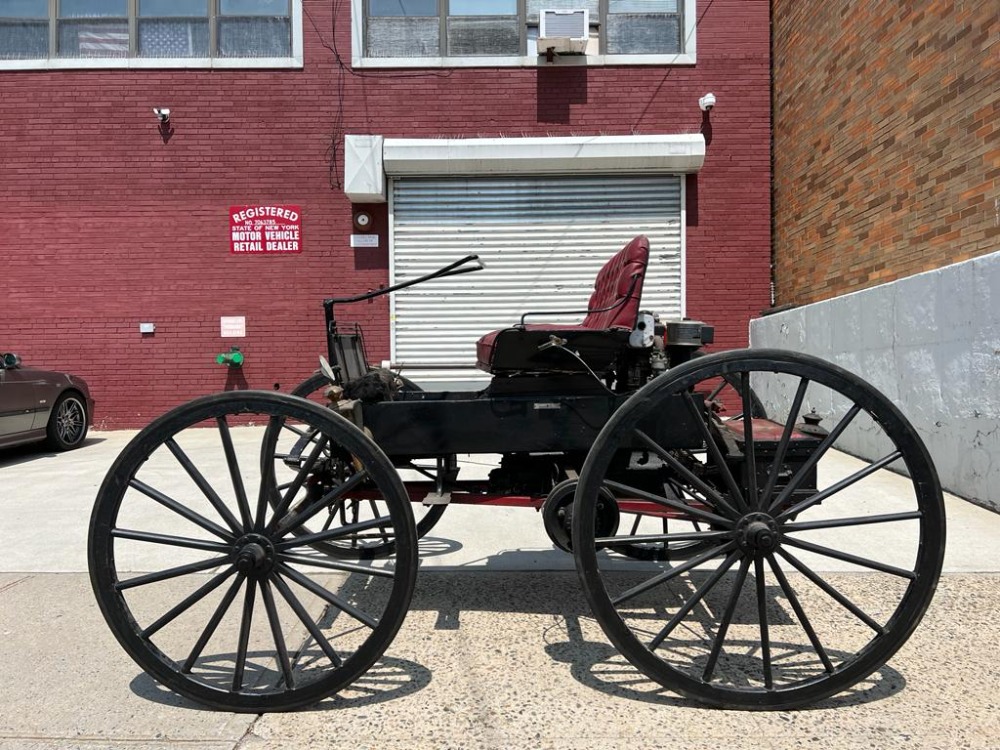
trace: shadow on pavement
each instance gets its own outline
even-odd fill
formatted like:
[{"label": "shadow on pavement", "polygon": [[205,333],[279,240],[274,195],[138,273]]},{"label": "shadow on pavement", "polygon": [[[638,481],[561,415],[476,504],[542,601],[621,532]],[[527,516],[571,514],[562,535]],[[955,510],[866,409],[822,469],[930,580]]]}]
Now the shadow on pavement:
[{"label": "shadow on pavement", "polygon": [[[397,699],[417,692],[431,683],[431,670],[415,662],[384,656],[371,669],[355,681],[351,686],[311,707],[301,710],[314,711],[359,708]],[[183,697],[161,685],[147,674],[141,673],[132,680],[130,688],[135,695],[155,703],[173,707],[202,711],[212,711],[213,709]]]},{"label": "shadow on pavement", "polygon": [[[555,660],[569,664],[573,678],[582,684],[611,696],[666,706],[706,708],[705,704],[685,698],[656,684],[636,669],[608,643],[585,640],[576,616],[569,616],[565,622],[565,631],[571,640],[549,643],[545,650]],[[845,692],[798,710],[830,709],[875,702],[895,695],[905,687],[905,678],[894,669],[886,665]],[[550,631],[560,627],[553,626]]]},{"label": "shadow on pavement", "polygon": [[9,448],[0,448],[0,468],[11,467],[39,460],[57,458],[63,455],[71,455],[76,451],[84,450],[88,447],[103,443],[107,438],[95,437],[87,437],[82,445],[70,451],[62,452],[52,451],[44,447],[44,443],[35,443]]},{"label": "shadow on pavement", "polygon": [[[472,573],[439,572],[424,569],[419,575],[410,610],[437,612],[435,630],[461,630],[463,612],[486,612],[551,615],[558,621],[540,631],[539,636],[545,643],[545,652],[556,661],[568,664],[572,675],[578,682],[612,696],[667,705],[705,707],[702,703],[686,699],[660,686],[639,671],[606,640],[588,640],[581,622],[594,620],[575,574],[555,572],[502,574],[488,570]],[[870,676],[838,695],[815,703],[811,709],[826,709],[874,702],[894,695],[905,687],[906,679],[896,670],[886,664]],[[781,593],[777,587],[768,586],[772,625],[791,623],[794,616],[776,605]],[[697,619],[708,631],[716,629],[713,614],[721,610],[720,603],[709,601],[707,609]],[[805,653],[801,645],[774,640],[771,648],[788,654]],[[754,652],[756,642],[726,643],[736,654]],[[827,652],[835,661],[850,656],[829,647]],[[738,610],[734,622],[745,620],[746,614]],[[463,579],[476,581],[474,585],[456,585]]]},{"label": "shadow on pavement", "polygon": [[[462,630],[464,617],[476,613],[496,613],[495,630],[540,649],[553,661],[568,665],[571,676],[582,685],[612,697],[673,707],[706,707],[666,689],[637,670],[600,634],[574,572],[506,573],[483,571],[466,573],[425,570],[419,574],[409,611],[435,615],[434,631]],[[305,710],[320,711],[365,707],[409,696],[430,685],[433,670],[420,663],[384,655],[375,666],[344,690]],[[829,709],[871,703],[893,696],[905,687],[906,679],[892,667],[886,666],[837,696],[816,702],[810,709]],[[777,656],[771,666],[794,682],[803,677],[802,668],[815,656],[808,647],[774,638],[771,642],[774,654],[781,653],[785,666],[779,668]],[[730,636],[725,645],[734,678],[751,673],[759,659],[759,642],[748,636]],[[206,709],[171,692],[143,673],[131,682],[131,691],[144,699],[165,705],[200,710]],[[353,574],[346,581],[339,594],[364,610],[366,598],[373,595],[366,584],[371,576]],[[716,617],[723,604],[706,596],[703,608],[690,627],[709,633],[716,631]],[[770,623],[776,626],[793,622],[778,601],[780,591],[770,585],[767,592]],[[697,672],[707,656],[696,649],[701,638],[696,633],[690,643],[682,638],[675,653],[690,653],[690,668]],[[336,618],[329,607],[316,624],[328,629]],[[830,648],[826,650],[835,663],[852,655]],[[732,623],[750,622],[738,609]],[[436,659],[462,658],[442,652],[435,653]],[[223,662],[232,661],[233,654],[219,654]],[[622,573],[626,581],[641,573]],[[683,596],[683,591],[663,594]],[[670,603],[661,598],[658,607]],[[695,586],[701,573],[694,573]]]}]

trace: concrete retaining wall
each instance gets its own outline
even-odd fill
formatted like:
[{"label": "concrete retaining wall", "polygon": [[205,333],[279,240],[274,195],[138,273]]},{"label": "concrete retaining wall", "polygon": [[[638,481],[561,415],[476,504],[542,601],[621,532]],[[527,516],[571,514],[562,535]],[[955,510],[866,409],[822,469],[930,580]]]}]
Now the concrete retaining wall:
[{"label": "concrete retaining wall", "polygon": [[[944,488],[1000,512],[1000,251],[984,256],[872,288],[754,320],[750,327],[751,346],[783,348],[817,355],[862,376],[892,399],[916,427],[930,450]],[[860,441],[851,449],[872,460],[871,449]]]}]

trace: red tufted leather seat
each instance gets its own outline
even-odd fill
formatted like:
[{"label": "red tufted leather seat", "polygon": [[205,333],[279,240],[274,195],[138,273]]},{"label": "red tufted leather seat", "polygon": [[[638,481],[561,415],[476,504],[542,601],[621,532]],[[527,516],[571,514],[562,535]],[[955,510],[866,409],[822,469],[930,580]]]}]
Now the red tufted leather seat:
[{"label": "red tufted leather seat", "polygon": [[547,342],[552,334],[568,341],[567,347],[577,352],[594,372],[603,372],[612,364],[619,348],[625,344],[637,321],[644,277],[648,263],[649,247],[648,239],[640,234],[609,260],[598,273],[584,320],[577,326],[553,324],[530,324],[494,331],[480,338],[477,344],[477,368],[493,373],[520,371],[575,370],[582,369],[567,353],[552,349],[540,352],[538,346]]}]

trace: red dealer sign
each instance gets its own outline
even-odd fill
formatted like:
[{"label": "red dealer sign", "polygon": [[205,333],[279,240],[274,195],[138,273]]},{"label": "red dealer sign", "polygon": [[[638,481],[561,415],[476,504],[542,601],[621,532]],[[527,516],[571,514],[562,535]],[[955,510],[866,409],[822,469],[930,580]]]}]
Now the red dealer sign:
[{"label": "red dealer sign", "polygon": [[298,253],[302,252],[301,221],[300,206],[283,205],[279,206],[230,206],[231,254],[275,254]]}]

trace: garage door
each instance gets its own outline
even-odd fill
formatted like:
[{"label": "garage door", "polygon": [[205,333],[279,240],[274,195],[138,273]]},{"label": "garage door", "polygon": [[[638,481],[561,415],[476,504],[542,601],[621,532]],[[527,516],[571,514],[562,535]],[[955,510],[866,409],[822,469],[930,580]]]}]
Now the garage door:
[{"label": "garage door", "polygon": [[[485,383],[489,376],[475,369],[475,342],[486,332],[515,324],[525,312],[540,312],[533,322],[580,323],[590,296],[594,279],[601,266],[633,237],[644,233],[650,240],[651,253],[641,307],[671,318],[683,313],[681,177],[668,175],[615,177],[589,176],[493,178],[403,178],[393,181],[391,198],[392,280],[394,284],[428,273],[467,254],[478,254],[487,266],[485,271],[435,281],[396,293],[392,301],[392,359],[412,380],[434,387],[473,382]],[[555,314],[565,310],[582,311],[568,315]]]}]

